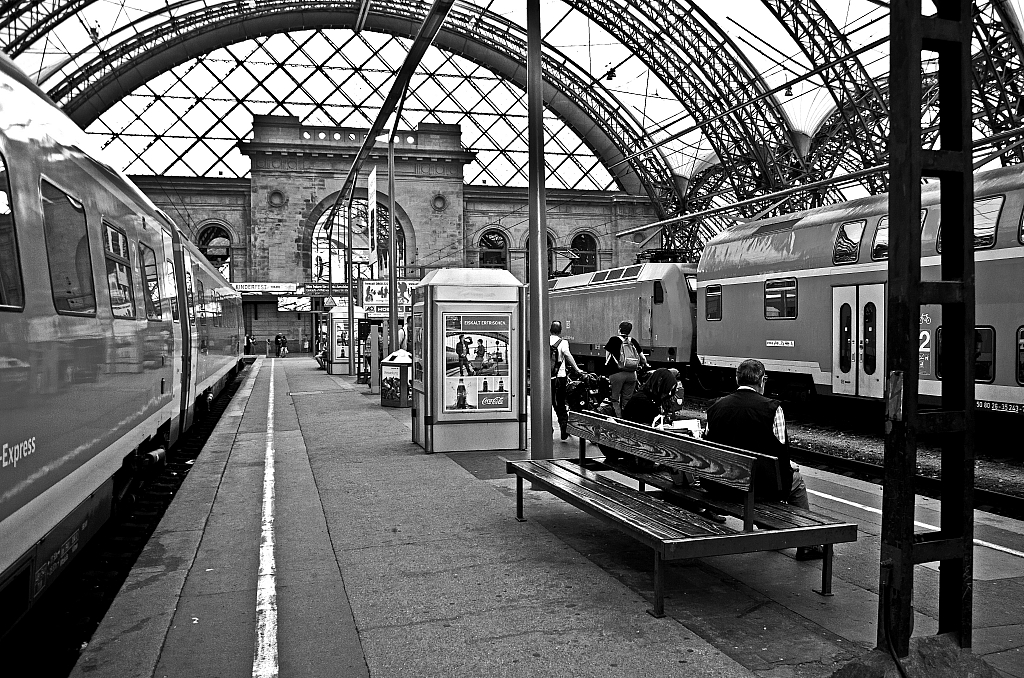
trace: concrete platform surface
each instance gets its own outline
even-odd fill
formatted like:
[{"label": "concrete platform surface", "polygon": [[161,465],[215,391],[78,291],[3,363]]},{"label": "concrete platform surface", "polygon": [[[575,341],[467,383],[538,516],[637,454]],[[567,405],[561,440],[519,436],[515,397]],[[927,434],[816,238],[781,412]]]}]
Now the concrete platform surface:
[{"label": "concrete platform surface", "polygon": [[[352,378],[326,375],[307,357],[257,360],[73,672],[73,676],[418,676],[761,676],[774,678],[827,676],[875,646],[881,491],[877,486],[804,468],[814,507],[859,523],[859,541],[837,546],[832,598],[811,592],[820,582],[820,562],[795,562],[792,550],[689,561],[668,566],[665,619],[651,618],[653,558],[650,549],[544,492],[526,491],[524,524],[515,520],[515,480],[504,473],[504,460],[528,457],[527,451],[427,453],[411,442],[411,410],[385,408]],[[1024,526],[1019,522],[977,512],[974,652],[1008,678],[1024,678]],[[934,634],[937,627],[937,569],[921,566],[915,578],[916,636]],[[272,532],[264,516],[266,455],[274,454]],[[917,517],[922,525],[937,525],[937,502],[921,499]],[[272,533],[274,565],[261,571],[261,546]],[[575,456],[576,442],[554,438],[556,456]],[[274,662],[253,664],[257,654]]]}]

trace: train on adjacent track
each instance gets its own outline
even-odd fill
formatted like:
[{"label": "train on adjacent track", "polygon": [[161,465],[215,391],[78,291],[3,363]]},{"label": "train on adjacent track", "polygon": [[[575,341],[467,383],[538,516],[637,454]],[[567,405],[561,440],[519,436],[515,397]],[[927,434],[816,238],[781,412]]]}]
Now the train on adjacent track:
[{"label": "train on adjacent track", "polygon": [[[769,374],[769,392],[794,400],[823,395],[880,400],[883,396],[885,361],[885,314],[888,242],[887,196],[875,196],[733,226],[707,242],[698,264],[643,264],[549,280],[551,317],[562,320],[571,349],[592,372],[604,361],[603,345],[620,320],[631,320],[636,337],[654,365],[685,367],[689,377],[712,391],[734,388],[734,367],[748,356],[762,360]],[[980,173],[975,177],[974,232],[976,272],[976,401],[980,410],[1024,415],[1024,172],[1017,166]],[[942,306],[921,306],[919,338],[920,393],[924,402],[937,402],[941,392]],[[938,186],[930,185],[921,194],[922,279],[940,278],[940,215]]]},{"label": "train on adjacent track", "polygon": [[146,460],[158,459],[190,425],[196,415],[241,367],[243,332],[240,296],[173,223],[131,181],[90,152],[92,141],[5,57],[0,57],[0,452],[0,636],[14,623],[118,507]]}]

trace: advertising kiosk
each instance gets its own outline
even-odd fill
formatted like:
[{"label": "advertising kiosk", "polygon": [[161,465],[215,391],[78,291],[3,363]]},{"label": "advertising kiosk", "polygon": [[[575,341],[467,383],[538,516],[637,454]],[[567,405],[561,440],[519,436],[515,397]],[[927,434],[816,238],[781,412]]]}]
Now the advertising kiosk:
[{"label": "advertising kiosk", "polygon": [[[335,375],[343,375],[348,374],[349,366],[349,351],[353,348],[349,339],[349,324],[347,303],[331,307],[329,316],[328,352],[326,366],[328,374]],[[356,319],[362,319],[365,315],[363,309],[356,305],[353,310]],[[357,361],[356,366],[358,371],[359,366]]]},{"label": "advertising kiosk", "polygon": [[525,338],[526,333],[525,288],[509,271],[494,269],[456,269],[436,269],[419,282],[413,293],[413,312],[409,330],[413,360],[412,439],[429,453],[469,450],[526,449]]}]

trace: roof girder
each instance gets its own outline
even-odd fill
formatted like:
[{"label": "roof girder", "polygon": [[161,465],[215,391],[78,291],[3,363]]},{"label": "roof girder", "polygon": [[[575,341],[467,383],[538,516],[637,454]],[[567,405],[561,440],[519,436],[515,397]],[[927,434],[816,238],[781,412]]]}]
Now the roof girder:
[{"label": "roof girder", "polygon": [[[51,95],[83,127],[146,79],[196,55],[258,35],[280,32],[292,27],[348,27],[355,18],[359,2],[345,3],[349,11],[340,11],[338,2],[299,2],[295,0],[272,0],[251,6],[221,5],[176,17],[173,23],[151,24],[129,34],[125,40],[102,53],[49,90]],[[660,216],[669,216],[668,206],[681,201],[662,153],[643,155],[615,168],[616,162],[652,142],[638,122],[620,107],[607,90],[551,47],[545,47],[546,101],[587,142],[625,191],[646,191]],[[460,6],[453,9],[434,44],[491,68],[525,89],[526,38],[523,29],[495,14],[479,15]],[[366,26],[390,34],[412,36],[417,28],[416,11],[422,6],[414,0],[384,0],[376,2]]]}]

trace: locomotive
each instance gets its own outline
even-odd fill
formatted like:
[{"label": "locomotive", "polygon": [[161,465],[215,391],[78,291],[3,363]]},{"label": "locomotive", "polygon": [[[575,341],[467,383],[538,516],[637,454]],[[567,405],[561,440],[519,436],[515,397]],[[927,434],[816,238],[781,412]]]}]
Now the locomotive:
[{"label": "locomotive", "polygon": [[24,613],[113,512],[146,459],[159,458],[191,425],[196,415],[240,368],[243,336],[240,296],[167,217],[131,181],[90,152],[92,142],[7,57],[0,57],[0,546],[0,636]]},{"label": "locomotive", "polygon": [[[772,394],[798,400],[823,395],[879,400],[883,397],[885,358],[885,313],[888,243],[887,196],[874,196],[733,226],[707,242],[698,265],[646,263],[549,281],[552,318],[563,320],[574,356],[582,356],[592,366],[603,359],[603,345],[620,320],[631,320],[653,366],[690,367],[688,376],[709,390],[733,390],[736,365],[745,358],[757,358],[765,364]],[[976,270],[976,403],[980,410],[1024,415],[1024,220],[1024,178],[1019,167],[1006,167],[975,175],[974,236]],[[919,341],[920,392],[923,403],[939,402],[942,306],[921,306]],[[938,186],[932,184],[921,192],[922,279],[939,279],[941,221]],[[662,347],[669,327],[684,328],[684,334]],[[692,335],[695,350],[688,354],[681,346]]]},{"label": "locomotive", "polygon": [[599,371],[605,359],[604,344],[622,320],[630,321],[634,328],[632,336],[644,347],[644,351],[652,365],[681,368],[693,364],[697,345],[695,315],[697,280],[696,267],[692,264],[658,263],[643,263],[629,266],[553,279],[549,281],[549,303],[552,319],[562,320],[564,337],[581,368],[590,372]]}]

